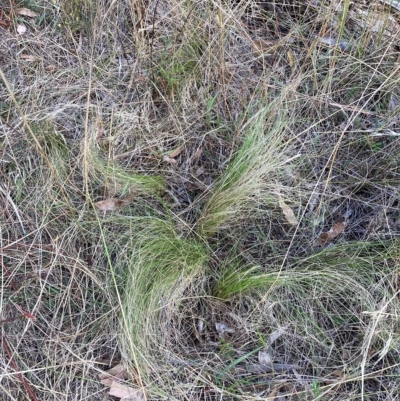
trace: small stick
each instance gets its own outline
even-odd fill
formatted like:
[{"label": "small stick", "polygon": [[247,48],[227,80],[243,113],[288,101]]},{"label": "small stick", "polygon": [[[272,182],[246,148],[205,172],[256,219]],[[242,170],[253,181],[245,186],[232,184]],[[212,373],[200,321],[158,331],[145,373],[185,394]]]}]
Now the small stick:
[{"label": "small stick", "polygon": [[16,363],[13,359],[13,356],[7,342],[5,337],[0,333],[0,339],[1,343],[7,354],[10,360],[10,363],[13,368],[17,373],[17,375],[24,387],[28,393],[32,401],[38,401],[31,387],[25,379],[21,373],[19,373],[19,369]]}]

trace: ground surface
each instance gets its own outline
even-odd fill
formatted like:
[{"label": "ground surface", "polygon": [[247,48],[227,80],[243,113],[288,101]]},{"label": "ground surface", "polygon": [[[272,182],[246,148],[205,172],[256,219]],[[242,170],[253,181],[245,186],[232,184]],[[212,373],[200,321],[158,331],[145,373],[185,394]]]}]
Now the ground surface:
[{"label": "ground surface", "polygon": [[[0,0],[0,215],[1,311],[0,393],[3,400],[388,400],[400,400],[399,240],[400,228],[400,2],[308,0],[254,1]],[[120,366],[113,385],[98,374]],[[122,389],[131,394],[124,399]]]}]

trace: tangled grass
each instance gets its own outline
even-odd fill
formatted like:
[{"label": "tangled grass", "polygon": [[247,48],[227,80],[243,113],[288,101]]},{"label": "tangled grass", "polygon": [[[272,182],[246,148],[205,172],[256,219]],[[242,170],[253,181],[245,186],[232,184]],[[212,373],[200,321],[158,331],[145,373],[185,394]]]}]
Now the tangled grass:
[{"label": "tangled grass", "polygon": [[[399,400],[399,392],[399,187],[399,13],[397,2],[379,1],[154,1],[29,0],[0,2],[0,92],[0,165],[1,359],[0,395],[6,400],[114,400],[98,375],[120,362],[126,370],[124,384],[137,391],[132,399],[211,400]],[[17,34],[19,24],[26,26],[25,34]],[[111,202],[101,211],[98,201]]]}]

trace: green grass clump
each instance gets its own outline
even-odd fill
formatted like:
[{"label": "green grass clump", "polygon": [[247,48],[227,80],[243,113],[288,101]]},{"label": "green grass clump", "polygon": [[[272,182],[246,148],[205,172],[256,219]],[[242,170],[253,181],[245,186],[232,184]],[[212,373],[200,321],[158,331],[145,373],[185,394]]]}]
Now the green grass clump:
[{"label": "green grass clump", "polygon": [[132,235],[129,242],[131,246],[128,265],[124,274],[126,276],[123,297],[122,340],[126,352],[135,357],[136,368],[140,373],[149,375],[153,369],[157,371],[158,360],[165,357],[160,352],[164,347],[168,348],[168,336],[169,324],[175,325],[180,305],[188,290],[194,280],[205,273],[207,266],[208,250],[202,245],[193,240],[183,238],[177,233],[172,221],[149,217],[148,219],[133,220]]},{"label": "green grass clump", "polygon": [[106,190],[106,194],[111,194],[116,193],[124,196],[128,194],[128,196],[160,196],[165,189],[165,185],[163,177],[159,175],[145,174],[141,174],[118,165],[117,163],[109,159],[105,159],[101,153],[95,149],[89,151],[88,160],[84,161],[88,164],[88,168],[91,179]]},{"label": "green grass clump", "polygon": [[[208,199],[198,223],[200,236],[210,237],[221,228],[226,221],[230,221],[243,215],[260,199],[260,194],[266,191],[278,177],[285,163],[284,124],[284,116],[282,115],[272,117],[271,110],[267,109],[262,109],[251,116],[243,130],[245,138],[243,144],[228,165],[221,178],[216,182],[211,194]],[[267,124],[273,119],[277,119],[271,125]]]},{"label": "green grass clump", "polygon": [[235,295],[239,294],[243,294],[256,289],[268,289],[269,286],[275,285],[279,285],[281,281],[279,278],[279,272],[264,274],[260,273],[260,266],[243,267],[238,264],[235,264],[223,269],[220,277],[218,277],[215,285],[212,290],[213,295],[218,298],[228,300]]}]

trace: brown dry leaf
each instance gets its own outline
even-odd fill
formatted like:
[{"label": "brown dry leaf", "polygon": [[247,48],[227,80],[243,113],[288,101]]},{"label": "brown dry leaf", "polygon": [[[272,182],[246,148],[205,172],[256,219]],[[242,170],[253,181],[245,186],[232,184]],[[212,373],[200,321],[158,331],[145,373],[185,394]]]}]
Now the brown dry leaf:
[{"label": "brown dry leaf", "polygon": [[283,213],[285,216],[288,223],[294,226],[297,226],[299,223],[292,209],[284,202],[282,198],[279,198],[279,204],[281,208]]},{"label": "brown dry leaf", "polygon": [[179,147],[177,148],[167,155],[171,158],[174,158],[178,156],[183,150],[183,148],[181,147]]},{"label": "brown dry leaf", "polygon": [[124,401],[144,401],[145,399],[144,395],[142,390],[134,389],[133,388],[126,385],[121,384],[116,381],[113,381],[111,386],[110,388],[109,395],[119,398]]},{"label": "brown dry leaf", "polygon": [[17,33],[21,35],[26,33],[27,29],[25,25],[21,24],[19,26],[18,24],[16,31],[17,29]]},{"label": "brown dry leaf", "polygon": [[17,10],[16,9],[15,13],[24,16],[34,18],[38,16],[39,15],[35,12],[27,8],[21,8]]},{"label": "brown dry leaf", "polygon": [[287,53],[288,60],[291,68],[293,72],[295,69],[295,64],[293,52],[290,50],[288,50]]},{"label": "brown dry leaf", "polygon": [[101,201],[99,201],[93,204],[97,207],[97,208],[103,211],[111,211],[115,210],[121,206],[125,203],[123,200],[115,198],[111,198]]},{"label": "brown dry leaf", "polygon": [[32,62],[36,60],[36,57],[33,55],[22,54],[21,53],[20,58],[25,60],[29,62]]},{"label": "brown dry leaf", "polygon": [[329,231],[321,233],[318,239],[316,240],[315,245],[319,246],[323,246],[330,242],[331,241],[343,232],[347,224],[346,221],[342,221],[333,225],[331,229]]},{"label": "brown dry leaf", "polygon": [[127,375],[125,367],[121,364],[119,364],[105,372],[100,373],[99,376],[100,379],[102,384],[111,387],[112,383],[117,379],[123,379],[123,380],[127,379]]}]

